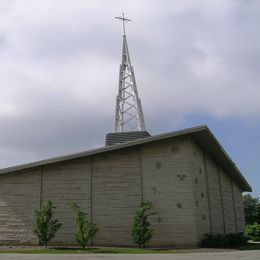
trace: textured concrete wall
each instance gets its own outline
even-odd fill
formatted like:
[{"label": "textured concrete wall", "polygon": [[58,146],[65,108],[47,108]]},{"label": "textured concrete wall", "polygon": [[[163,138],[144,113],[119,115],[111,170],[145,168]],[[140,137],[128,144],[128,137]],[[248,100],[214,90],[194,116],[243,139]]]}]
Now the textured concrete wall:
[{"label": "textured concrete wall", "polygon": [[211,222],[212,232],[215,233],[224,233],[225,231],[224,219],[223,210],[223,205],[222,201],[223,199],[220,175],[218,171],[218,165],[210,158],[206,155],[204,155],[205,157],[205,163],[206,173],[208,177],[208,181],[209,201],[211,218]]},{"label": "textured concrete wall", "polygon": [[154,238],[150,245],[162,245],[166,246],[179,245],[196,245],[194,207],[191,168],[191,151],[189,141],[180,139],[170,140],[162,141],[157,143],[144,145],[141,150],[143,185],[143,194],[144,200],[151,201],[157,211],[157,215],[152,217],[152,221],[154,228]]},{"label": "textured concrete wall", "polygon": [[90,214],[90,184],[91,170],[90,163],[88,158],[83,158],[46,166],[42,167],[42,205],[46,204],[50,199],[56,208],[54,217],[58,219],[63,225],[53,240],[54,243],[59,243],[63,244],[69,242],[74,242],[75,217],[71,209],[71,204],[74,202],[78,203],[83,210]]},{"label": "textured concrete wall", "polygon": [[137,149],[127,149],[127,150],[115,152],[98,156],[93,158],[92,197],[93,207],[93,221],[98,224],[99,230],[93,244],[108,245],[131,245],[131,226],[135,212],[141,200],[141,188],[140,184],[141,182],[139,158]]},{"label": "textured concrete wall", "polygon": [[[192,160],[194,181],[194,193],[197,228],[197,234],[199,239],[204,233],[231,233],[242,232],[244,231],[245,223],[244,211],[242,197],[242,191],[238,184],[227,175],[223,170],[220,165],[218,165],[193,142],[192,148],[195,155]],[[204,220],[208,219],[208,221]]]},{"label": "textured concrete wall", "polygon": [[194,194],[194,201],[195,209],[197,237],[198,242],[205,233],[210,233],[211,227],[211,218],[209,210],[209,199],[208,192],[209,194],[208,185],[208,178],[205,167],[204,155],[200,148],[193,142],[191,140],[191,151],[192,155],[191,159],[192,165],[192,178]]},{"label": "textured concrete wall", "polygon": [[245,219],[243,203],[242,196],[242,191],[240,187],[234,182],[231,183],[233,183],[233,187],[234,201],[236,211],[237,223],[237,232],[244,232],[245,223]]},{"label": "textured concrete wall", "polygon": [[0,244],[12,244],[21,243],[25,244],[38,242],[33,233],[34,217],[34,210],[39,208],[40,204],[40,173],[39,168],[33,170],[29,170],[25,172],[19,172],[6,175],[0,176]]},{"label": "textured concrete wall", "polygon": [[34,210],[45,204],[50,199],[57,208],[55,217],[64,224],[57,234],[53,242],[59,244],[70,244],[74,243],[75,218],[70,208],[72,202],[77,202],[89,215],[100,228],[92,244],[101,245],[134,245],[131,241],[131,226],[136,209],[141,201],[151,201],[157,214],[151,218],[154,229],[154,237],[150,244],[154,246],[195,245],[203,234],[211,232],[217,233],[242,231],[244,226],[244,218],[240,188],[190,139],[175,138],[102,154],[48,165],[30,170],[11,173],[0,176],[0,243],[38,243],[32,231],[34,224]]},{"label": "textured concrete wall", "polygon": [[233,204],[233,198],[232,191],[231,180],[229,176],[221,169],[219,169],[220,173],[220,177],[222,190],[223,204],[223,209],[225,221],[225,232],[228,233],[235,233],[236,231],[236,222],[237,222],[235,210]]}]

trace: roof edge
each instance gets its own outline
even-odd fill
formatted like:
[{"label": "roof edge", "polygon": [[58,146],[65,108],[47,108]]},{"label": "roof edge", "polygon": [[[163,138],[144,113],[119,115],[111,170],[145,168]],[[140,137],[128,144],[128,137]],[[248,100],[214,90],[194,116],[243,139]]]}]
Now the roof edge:
[{"label": "roof edge", "polygon": [[203,130],[209,130],[206,125],[202,125],[198,126],[175,131],[169,132],[164,134],[160,134],[127,142],[111,146],[106,146],[94,149],[84,151],[76,153],[68,154],[63,156],[59,156],[46,159],[18,165],[4,168],[0,169],[0,175],[11,172],[42,166],[60,162],[68,160],[76,159],[81,157],[95,155],[95,154],[107,152],[123,148],[125,148],[141,144],[150,142],[170,138],[168,137],[180,136],[184,135]]},{"label": "roof edge", "polygon": [[247,181],[243,175],[240,171],[239,169],[225,150],[219,142],[217,138],[214,135],[210,129],[206,126],[208,132],[211,137],[215,142],[218,147],[219,147],[221,151],[225,156],[234,169],[242,180],[245,185],[244,186],[244,191],[251,192],[252,192],[252,188]]},{"label": "roof edge", "polygon": [[60,156],[47,159],[24,164],[0,169],[0,175],[9,173],[43,166],[61,162],[75,159],[87,156],[92,156],[98,154],[104,153],[121,149],[152,142],[166,139],[174,137],[183,136],[190,134],[194,134],[205,131],[209,135],[213,142],[224,157],[227,163],[231,166],[232,170],[237,176],[239,180],[239,184],[244,191],[252,191],[251,187],[246,180],[230,157],[223,148],[209,128],[205,125],[200,125],[193,127],[184,129],[170,132],[166,133],[139,139],[123,143],[111,146],[106,146],[99,148],[66,155],[64,156]]}]

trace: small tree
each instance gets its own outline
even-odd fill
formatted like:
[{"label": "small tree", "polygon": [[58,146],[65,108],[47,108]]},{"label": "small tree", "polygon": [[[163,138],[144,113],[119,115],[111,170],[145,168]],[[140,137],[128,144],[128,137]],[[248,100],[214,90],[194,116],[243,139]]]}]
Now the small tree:
[{"label": "small tree", "polygon": [[84,212],[80,209],[79,205],[75,203],[73,203],[71,207],[76,214],[76,229],[75,238],[78,244],[85,250],[87,245],[93,238],[97,232],[98,230],[97,225],[89,220],[88,214]]},{"label": "small tree", "polygon": [[35,211],[36,221],[36,225],[34,229],[34,232],[37,236],[39,240],[39,244],[41,245],[45,245],[46,249],[48,243],[55,235],[62,225],[62,224],[57,221],[59,220],[53,220],[53,209],[55,209],[55,208],[50,200],[49,200],[46,206],[44,206],[40,209]]},{"label": "small tree", "polygon": [[256,223],[260,224],[260,199],[257,197],[253,197],[249,194],[247,194],[243,196],[243,201],[245,213],[246,224],[252,225]]},{"label": "small tree", "polygon": [[246,233],[249,237],[251,240],[256,241],[260,241],[260,224],[255,224],[253,225],[247,225],[246,228]]},{"label": "small tree", "polygon": [[151,216],[156,214],[156,213],[152,211],[153,207],[151,202],[142,202],[136,212],[132,226],[132,230],[131,233],[133,242],[137,244],[139,248],[144,247],[149,242],[153,235],[153,230],[150,223],[148,219]]}]

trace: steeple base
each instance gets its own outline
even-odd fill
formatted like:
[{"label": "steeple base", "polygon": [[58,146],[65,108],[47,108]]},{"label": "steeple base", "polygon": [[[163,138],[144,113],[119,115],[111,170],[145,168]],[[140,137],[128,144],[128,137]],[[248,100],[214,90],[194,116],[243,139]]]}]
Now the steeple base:
[{"label": "steeple base", "polygon": [[116,132],[108,133],[106,136],[106,144],[104,145],[109,146],[119,144],[127,142],[136,140],[142,138],[150,137],[151,135],[146,131],[131,131],[127,132]]}]

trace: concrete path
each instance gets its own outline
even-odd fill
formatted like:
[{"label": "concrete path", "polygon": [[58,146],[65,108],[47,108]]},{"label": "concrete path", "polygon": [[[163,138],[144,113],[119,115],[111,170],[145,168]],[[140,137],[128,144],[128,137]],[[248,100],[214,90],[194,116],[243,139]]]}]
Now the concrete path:
[{"label": "concrete path", "polygon": [[30,254],[0,254],[0,260],[120,260],[180,260],[227,260],[225,259],[232,260],[260,260],[260,250],[254,250],[250,251],[234,251],[228,252],[206,253],[194,253],[172,254],[147,254],[143,255],[139,254],[134,255],[130,254],[131,255],[123,254],[104,254],[82,255],[46,255],[40,254],[42,255]]}]

